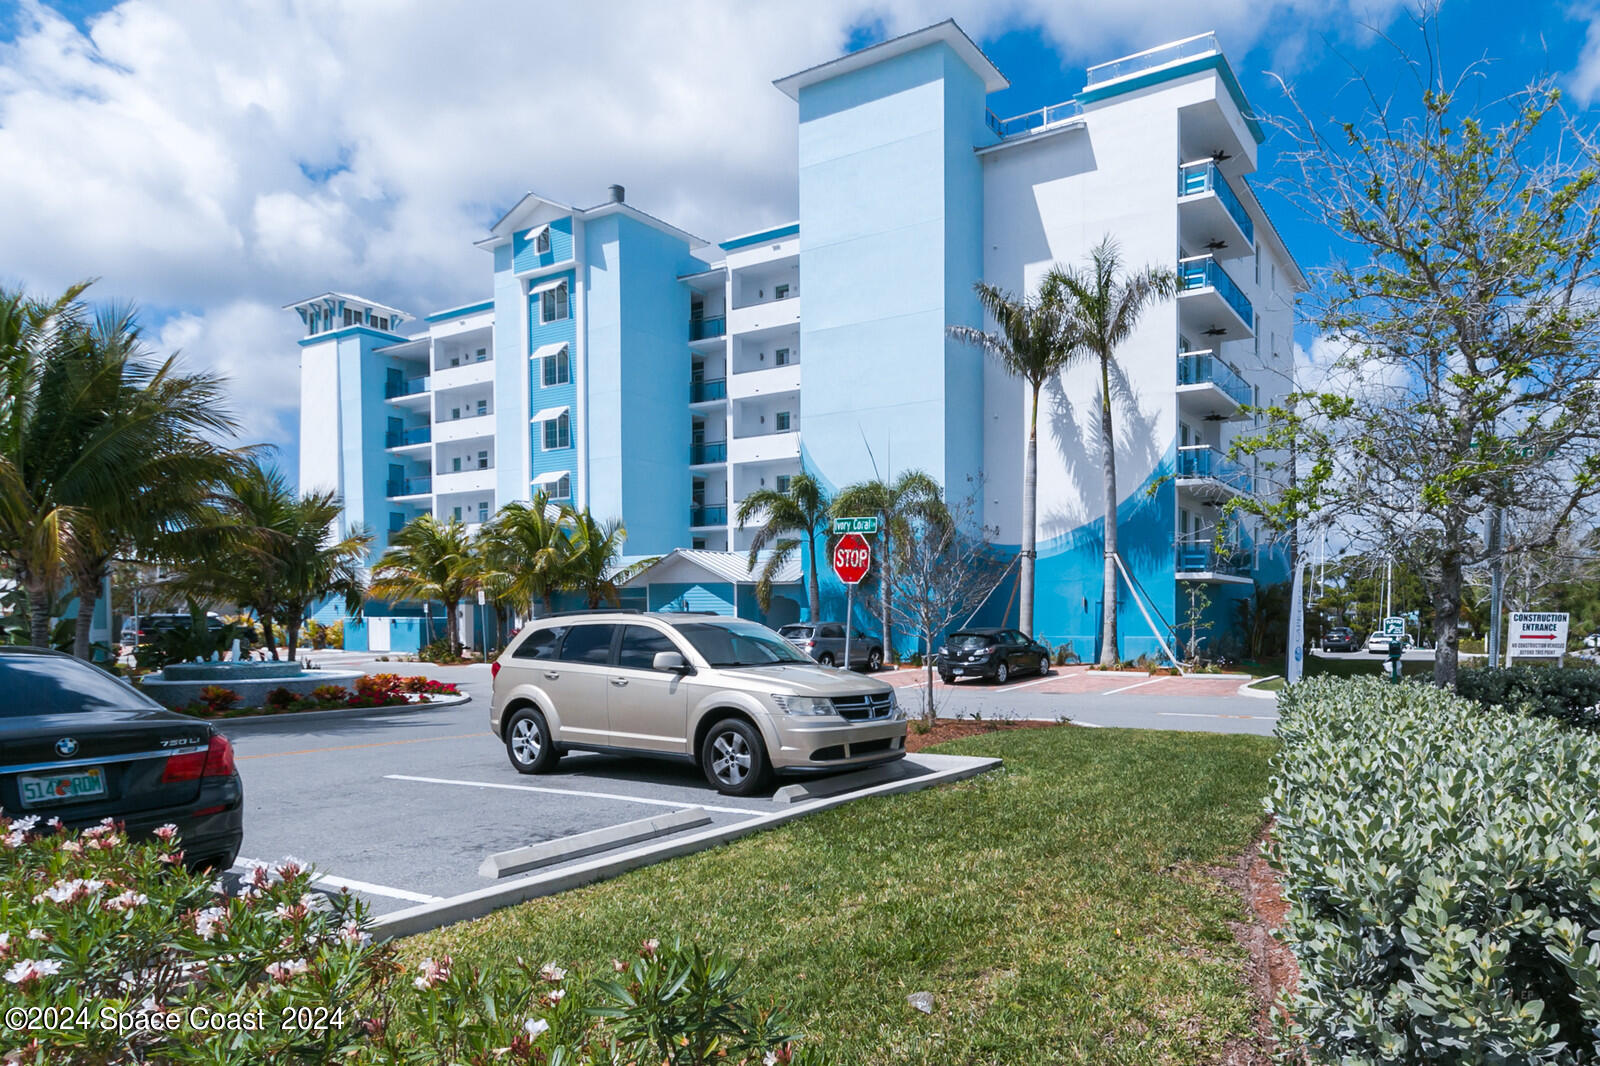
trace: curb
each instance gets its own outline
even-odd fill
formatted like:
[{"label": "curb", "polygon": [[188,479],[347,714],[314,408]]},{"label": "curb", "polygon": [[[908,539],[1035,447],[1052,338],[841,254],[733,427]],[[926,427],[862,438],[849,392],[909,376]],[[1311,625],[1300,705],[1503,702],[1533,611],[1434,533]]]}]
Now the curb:
[{"label": "curb", "polygon": [[1268,699],[1276,702],[1278,692],[1254,689],[1252,687],[1256,682],[1270,680],[1282,675],[1269,675],[1266,677],[1256,678],[1249,682],[1240,686],[1236,693],[1241,696],[1258,699]]},{"label": "curb", "polygon": [[317,721],[334,720],[361,715],[392,715],[409,713],[429,709],[458,706],[471,701],[471,694],[461,693],[454,696],[445,696],[423,703],[367,708],[339,708],[317,711],[294,712],[265,715],[237,716],[226,718],[200,719],[216,725],[249,724],[286,721]]},{"label": "curb", "polygon": [[553,841],[491,854],[479,867],[480,876],[499,879],[543,866],[547,866],[709,824],[713,820],[704,808],[695,806],[600,829]]},{"label": "curb", "polygon": [[450,897],[436,903],[422,904],[376,918],[369,929],[378,941],[412,935],[483,916],[501,908],[576,888],[671,858],[692,854],[811,814],[870,796],[912,792],[969,778],[1002,766],[1001,759],[940,755],[920,757],[945,768],[917,777],[893,781],[854,793],[802,803],[728,825],[714,827],[666,841],[647,844],[622,853]]}]

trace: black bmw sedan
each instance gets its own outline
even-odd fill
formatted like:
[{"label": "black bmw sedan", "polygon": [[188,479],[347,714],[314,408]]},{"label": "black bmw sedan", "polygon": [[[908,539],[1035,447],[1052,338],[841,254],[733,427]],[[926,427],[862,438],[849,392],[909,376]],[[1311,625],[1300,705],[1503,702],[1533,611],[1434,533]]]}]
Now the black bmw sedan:
[{"label": "black bmw sedan", "polygon": [[88,826],[109,817],[123,824],[131,838],[149,837],[160,825],[176,826],[187,865],[224,870],[233,864],[242,840],[242,787],[229,741],[206,722],[168,710],[123,681],[73,657],[36,648],[0,647],[0,807],[11,814],[58,818],[69,828]]}]

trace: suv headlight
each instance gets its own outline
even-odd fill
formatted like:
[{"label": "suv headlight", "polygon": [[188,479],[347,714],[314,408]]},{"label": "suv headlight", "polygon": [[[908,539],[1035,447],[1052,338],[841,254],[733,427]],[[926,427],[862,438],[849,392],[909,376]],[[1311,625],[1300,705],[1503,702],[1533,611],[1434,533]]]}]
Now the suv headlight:
[{"label": "suv headlight", "polygon": [[889,696],[890,708],[890,716],[891,720],[900,720],[905,717],[905,713],[898,700],[897,690],[892,690]]},{"label": "suv headlight", "polygon": [[836,713],[831,701],[826,698],[790,695],[774,693],[770,695],[774,702],[785,714],[800,716],[830,716]]}]

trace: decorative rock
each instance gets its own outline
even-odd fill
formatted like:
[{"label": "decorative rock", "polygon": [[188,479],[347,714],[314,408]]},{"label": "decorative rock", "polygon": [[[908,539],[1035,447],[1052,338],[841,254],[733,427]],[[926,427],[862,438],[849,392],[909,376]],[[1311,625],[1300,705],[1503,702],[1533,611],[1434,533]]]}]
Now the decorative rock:
[{"label": "decorative rock", "polygon": [[934,1009],[934,1001],[930,992],[916,992],[907,997],[908,1004],[917,1010],[925,1014],[931,1014]]}]

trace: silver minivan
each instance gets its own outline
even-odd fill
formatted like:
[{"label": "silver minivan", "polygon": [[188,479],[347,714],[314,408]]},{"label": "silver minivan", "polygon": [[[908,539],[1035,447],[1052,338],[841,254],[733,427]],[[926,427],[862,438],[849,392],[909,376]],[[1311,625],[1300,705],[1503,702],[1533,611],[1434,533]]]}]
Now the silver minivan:
[{"label": "silver minivan", "polygon": [[[824,666],[843,664],[845,657],[845,625],[838,622],[820,622],[816,623],[793,623],[780,628],[778,633],[793,643],[814,660]],[[871,672],[881,669],[884,658],[882,643],[856,628],[851,635],[849,652],[850,668],[861,668]]]},{"label": "silver minivan", "polygon": [[904,757],[907,723],[893,687],[884,682],[819,666],[778,633],[752,621],[724,616],[614,611],[554,615],[529,623],[494,662],[489,727],[504,742],[511,765],[524,774],[547,772],[566,751],[583,750],[647,755],[693,762],[721,792],[745,796],[760,790],[770,774],[791,775],[859,768]]}]

